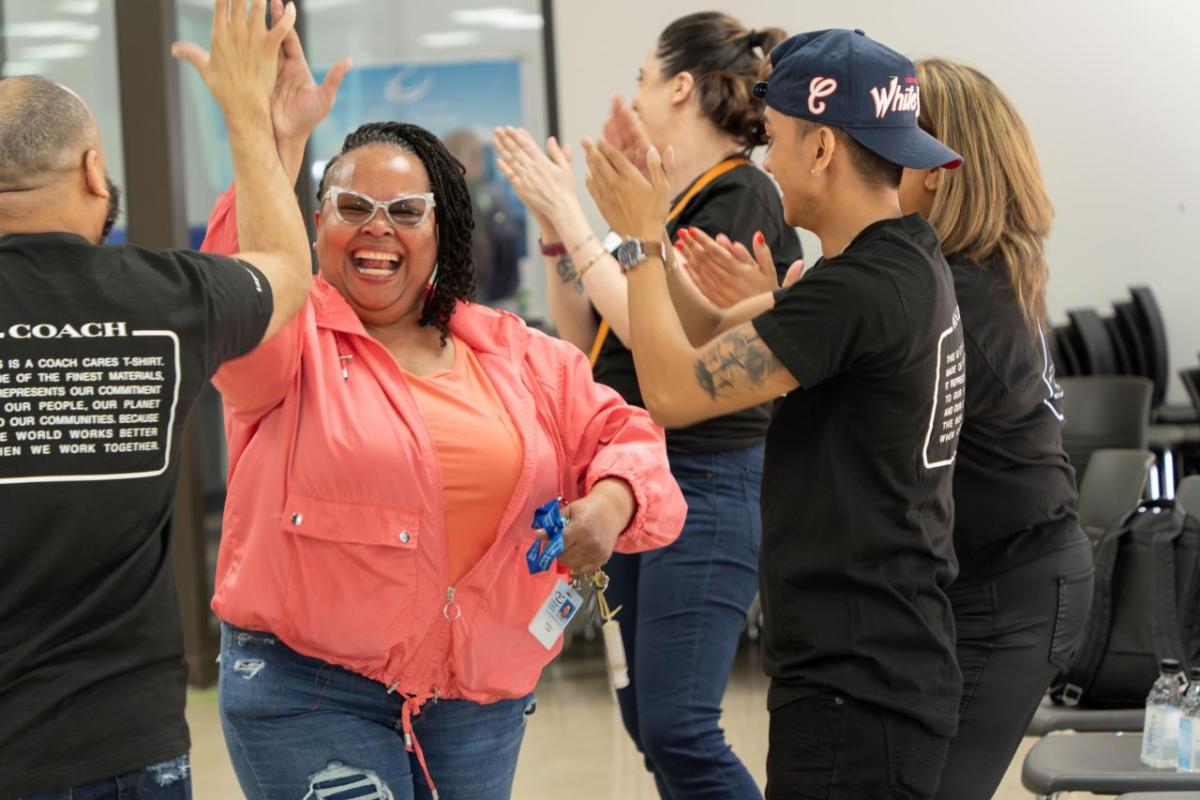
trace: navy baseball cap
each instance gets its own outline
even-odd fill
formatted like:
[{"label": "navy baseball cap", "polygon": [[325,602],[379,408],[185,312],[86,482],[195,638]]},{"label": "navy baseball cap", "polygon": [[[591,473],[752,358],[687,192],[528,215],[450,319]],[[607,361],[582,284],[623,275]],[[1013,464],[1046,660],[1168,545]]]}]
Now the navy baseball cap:
[{"label": "navy baseball cap", "polygon": [[787,115],[840,128],[873,153],[904,167],[927,169],[934,167],[957,168],[964,159],[919,127],[920,94],[915,67],[907,57],[867,37],[861,30],[834,29],[797,34],[778,44],[770,53],[773,70],[767,81],[756,84],[754,91],[773,109]]}]

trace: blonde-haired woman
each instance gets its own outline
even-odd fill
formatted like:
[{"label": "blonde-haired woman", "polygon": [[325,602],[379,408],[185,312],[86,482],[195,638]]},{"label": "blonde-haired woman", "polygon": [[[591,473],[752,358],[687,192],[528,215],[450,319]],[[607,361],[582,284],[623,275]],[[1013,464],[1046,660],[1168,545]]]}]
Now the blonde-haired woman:
[{"label": "blonde-haired woman", "polygon": [[1078,645],[1091,603],[1092,551],[1077,522],[1075,475],[1062,448],[1060,395],[1042,329],[1048,271],[1042,248],[1054,215],[1031,137],[1012,103],[991,80],[976,69],[947,60],[931,59],[916,62],[921,89],[921,126],[965,158],[958,171],[905,169],[900,189],[902,211],[923,213],[937,231],[953,274],[963,322],[967,355],[965,414],[953,481],[956,513],[954,539],[961,573],[948,592],[956,617],[958,659],[964,678],[959,730],[948,754],[938,798],[991,798],[1048,686]]}]

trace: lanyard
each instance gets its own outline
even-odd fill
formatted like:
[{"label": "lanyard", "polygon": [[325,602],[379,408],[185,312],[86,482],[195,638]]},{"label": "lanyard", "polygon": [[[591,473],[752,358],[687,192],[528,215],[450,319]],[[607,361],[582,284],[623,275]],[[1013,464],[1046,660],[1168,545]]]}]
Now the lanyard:
[{"label": "lanyard", "polygon": [[[751,162],[743,156],[733,156],[719,163],[700,176],[670,210],[668,217],[668,223],[676,219],[694,198],[700,192],[719,177],[736,168]],[[610,330],[610,325],[606,319],[601,319],[599,326],[589,354],[589,363],[594,367]]]}]

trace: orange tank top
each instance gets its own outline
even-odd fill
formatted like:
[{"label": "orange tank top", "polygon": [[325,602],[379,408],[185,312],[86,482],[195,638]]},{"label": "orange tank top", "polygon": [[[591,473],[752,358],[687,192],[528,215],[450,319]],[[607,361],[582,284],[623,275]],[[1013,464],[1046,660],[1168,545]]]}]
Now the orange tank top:
[{"label": "orange tank top", "polygon": [[453,586],[482,558],[496,538],[503,515],[519,477],[523,456],[522,441],[505,407],[471,350],[455,336],[455,361],[450,369],[421,376],[404,373],[435,446],[443,480],[449,580]]}]

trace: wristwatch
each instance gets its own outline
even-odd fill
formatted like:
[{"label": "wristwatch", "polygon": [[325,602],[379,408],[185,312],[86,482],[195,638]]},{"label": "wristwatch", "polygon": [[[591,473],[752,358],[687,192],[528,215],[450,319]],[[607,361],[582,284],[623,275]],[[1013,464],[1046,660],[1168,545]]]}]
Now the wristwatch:
[{"label": "wristwatch", "polygon": [[667,251],[661,240],[651,241],[635,238],[628,238],[617,247],[616,258],[623,271],[628,272],[635,268],[650,256],[655,256],[667,264]]}]

